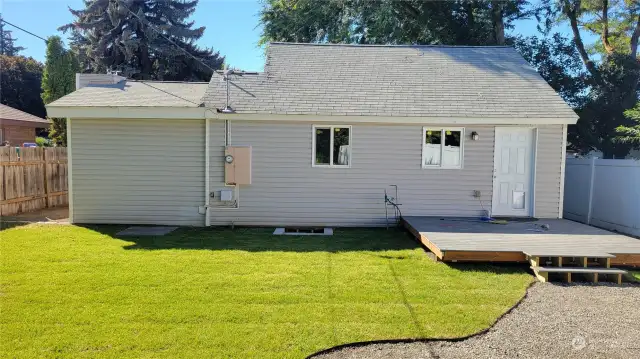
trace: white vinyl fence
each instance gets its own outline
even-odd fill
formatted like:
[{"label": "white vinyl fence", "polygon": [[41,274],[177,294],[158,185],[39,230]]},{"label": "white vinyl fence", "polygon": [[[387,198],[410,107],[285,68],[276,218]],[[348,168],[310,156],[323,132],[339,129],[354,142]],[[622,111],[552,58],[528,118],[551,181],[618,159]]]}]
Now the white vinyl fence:
[{"label": "white vinyl fence", "polygon": [[593,158],[589,159],[567,159],[566,163],[563,217],[569,219],[631,235],[640,236],[640,161],[619,159],[607,160]]}]

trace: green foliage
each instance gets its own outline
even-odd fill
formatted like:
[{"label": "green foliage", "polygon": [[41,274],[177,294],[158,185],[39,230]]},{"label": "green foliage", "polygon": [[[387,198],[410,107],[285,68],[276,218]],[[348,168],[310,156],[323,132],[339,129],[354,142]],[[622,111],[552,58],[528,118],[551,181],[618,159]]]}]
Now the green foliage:
[{"label": "green foliage", "polygon": [[[75,89],[75,75],[79,70],[79,66],[77,58],[74,53],[64,48],[64,44],[59,36],[50,36],[47,41],[46,58],[42,81],[42,98],[46,104],[50,103],[74,91]],[[49,134],[50,139],[57,145],[66,146],[66,119],[52,118],[52,122]]]},{"label": "green foliage", "polygon": [[634,108],[629,110],[625,111],[625,116],[631,120],[635,123],[625,126],[619,126],[615,129],[618,134],[616,139],[621,142],[630,144],[636,147],[636,148],[640,148],[640,102]]},{"label": "green foliage", "polygon": [[25,48],[21,46],[16,46],[15,43],[16,39],[12,37],[13,32],[5,28],[5,23],[1,21],[2,17],[0,13],[0,55],[13,56],[18,56],[21,51],[25,50]]},{"label": "green foliage", "polygon": [[640,67],[637,61],[624,54],[615,53],[603,58],[598,67],[599,80],[591,87],[590,100],[579,112],[580,118],[572,133],[571,141],[579,151],[587,152],[593,149],[602,151],[606,158],[624,158],[629,152],[632,146],[629,142],[617,140],[617,128],[630,126],[634,121],[625,115],[628,109],[633,108],[637,101],[636,93],[640,76]]},{"label": "green foliage", "polygon": [[57,146],[67,146],[66,118],[50,118],[51,124],[49,130],[49,137],[51,140],[51,142]]},{"label": "green foliage", "polygon": [[46,111],[40,94],[43,68],[42,64],[32,58],[28,58],[21,56],[10,56],[0,55],[0,103],[34,115],[40,117],[46,117]]},{"label": "green foliage", "polygon": [[35,143],[36,143],[38,147],[51,147],[52,145],[50,140],[43,137],[36,137]]},{"label": "green foliage", "polygon": [[[185,1],[169,0],[98,0],[92,1],[86,0],[84,10],[70,10],[75,19],[73,23],[62,26],[59,30],[71,32],[72,48],[77,49],[83,70],[104,74],[107,70],[118,71],[128,78],[174,81],[209,81],[212,71],[184,53],[173,44],[165,39],[166,37],[183,49],[200,59],[210,67],[216,69],[220,68],[225,59],[211,49],[201,49],[194,42],[202,37],[206,27],[193,28],[194,22],[187,19],[195,12],[198,0]],[[153,28],[162,30],[162,36]]]},{"label": "green foliage", "polygon": [[[625,111],[634,107],[638,99],[637,95],[640,73],[637,56],[638,38],[640,34],[640,8],[636,1],[616,0],[540,0],[540,6],[546,11],[545,30],[558,23],[567,23],[572,30],[575,47],[588,74],[586,78],[588,101],[575,108],[580,117],[576,126],[570,127],[569,134],[570,148],[584,153],[593,150],[601,150],[605,158],[624,157],[630,149],[630,143],[616,140],[616,128],[630,126],[631,120],[625,116]],[[598,39],[592,44],[584,44],[583,39],[585,33],[596,35]],[[572,69],[563,69],[564,73],[571,73]]]},{"label": "green foliage", "polygon": [[43,92],[42,97],[45,103],[48,104],[75,90],[75,75],[79,70],[79,66],[76,57],[72,52],[65,49],[62,41],[59,36],[52,36],[48,38],[45,63],[42,82],[42,86]]},{"label": "green foliage", "polygon": [[378,229],[339,229],[330,237],[273,236],[270,229],[212,229],[182,228],[162,237],[129,237],[120,239],[114,234],[124,226],[96,226],[92,227],[31,225],[0,231],[0,283],[3,291],[0,296],[2,339],[0,357],[23,358],[47,357],[74,358],[304,358],[317,351],[344,343],[395,338],[455,337],[472,334],[489,326],[524,295],[533,278],[524,269],[482,265],[446,265],[432,261],[414,239],[402,231]]},{"label": "green foliage", "polygon": [[299,42],[314,42],[375,44],[438,44],[461,45],[482,45],[505,44],[504,30],[513,27],[514,20],[532,15],[535,11],[526,9],[529,1],[519,0],[495,1],[435,1],[413,0],[398,1],[388,0],[372,1],[364,0],[265,0],[260,16],[260,21],[263,26],[263,32],[260,44],[272,41]]},{"label": "green foliage", "polygon": [[589,75],[584,67],[573,41],[558,33],[545,37],[532,36],[528,37],[515,37],[514,42],[514,47],[527,61],[549,84],[555,91],[559,93],[568,104],[575,108],[581,108],[588,101],[589,87]]}]

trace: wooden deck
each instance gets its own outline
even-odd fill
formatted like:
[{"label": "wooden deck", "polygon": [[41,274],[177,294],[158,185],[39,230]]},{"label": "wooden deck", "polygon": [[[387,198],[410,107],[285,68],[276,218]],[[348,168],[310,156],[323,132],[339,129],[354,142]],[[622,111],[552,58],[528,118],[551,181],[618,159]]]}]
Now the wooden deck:
[{"label": "wooden deck", "polygon": [[[621,265],[640,266],[640,240],[568,220],[558,219],[542,220],[526,222],[509,222],[503,225],[482,222],[474,218],[411,217],[403,217],[404,226],[442,261],[518,262],[525,262],[534,257],[567,257],[610,258],[610,265]],[[548,230],[542,227],[547,224]]]}]

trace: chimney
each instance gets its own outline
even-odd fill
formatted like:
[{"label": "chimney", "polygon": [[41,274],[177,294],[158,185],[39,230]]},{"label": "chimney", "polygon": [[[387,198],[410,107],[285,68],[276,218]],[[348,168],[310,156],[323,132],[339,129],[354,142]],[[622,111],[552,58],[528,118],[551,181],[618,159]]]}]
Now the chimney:
[{"label": "chimney", "polygon": [[127,79],[124,77],[120,76],[116,74],[92,74],[76,73],[76,90],[91,85],[111,85],[116,84]]}]

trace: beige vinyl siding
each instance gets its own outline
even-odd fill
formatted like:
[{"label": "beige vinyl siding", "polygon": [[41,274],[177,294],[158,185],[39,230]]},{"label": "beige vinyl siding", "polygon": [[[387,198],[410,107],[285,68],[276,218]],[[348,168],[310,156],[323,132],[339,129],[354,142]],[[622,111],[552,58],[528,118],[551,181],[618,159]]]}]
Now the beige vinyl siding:
[{"label": "beige vinyl siding", "polygon": [[198,213],[198,207],[204,205],[204,134],[205,128],[203,120],[149,120],[73,119],[71,128],[73,205],[73,217],[75,223],[124,223],[131,224],[204,225],[204,216]]},{"label": "beige vinyl siding", "polygon": [[535,201],[535,216],[541,218],[559,218],[561,174],[562,158],[565,155],[565,149],[562,148],[563,144],[563,129],[562,125],[538,126],[536,170]]},{"label": "beige vinyl siding", "polygon": [[[384,190],[393,191],[389,185],[397,185],[403,215],[444,216],[478,216],[483,212],[479,201],[472,196],[474,190],[480,190],[485,208],[491,209],[494,133],[494,127],[465,126],[464,169],[421,169],[422,126],[410,125],[377,125],[353,124],[351,136],[352,146],[352,168],[312,168],[312,123],[277,123],[230,121],[231,145],[251,145],[253,153],[252,185],[239,187],[239,209],[219,209],[219,190],[225,188],[223,183],[224,125],[223,121],[212,121],[210,137],[211,154],[210,163],[211,190],[217,195],[211,202],[210,216],[212,225],[227,225],[232,222],[238,225],[329,225],[360,226],[384,224]],[[469,138],[472,131],[479,132],[480,140],[474,142]]]}]

